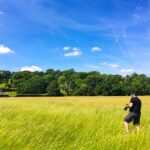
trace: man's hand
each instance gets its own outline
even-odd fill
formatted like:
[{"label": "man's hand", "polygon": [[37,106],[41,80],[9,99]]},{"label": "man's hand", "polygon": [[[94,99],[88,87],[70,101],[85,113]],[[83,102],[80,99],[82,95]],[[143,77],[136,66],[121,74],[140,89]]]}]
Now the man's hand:
[{"label": "man's hand", "polygon": [[130,109],[133,105],[133,103],[128,103],[130,104],[126,104],[126,106],[124,108],[125,112],[129,107]]},{"label": "man's hand", "polygon": [[129,107],[129,105],[127,103],[124,108],[125,112]]}]

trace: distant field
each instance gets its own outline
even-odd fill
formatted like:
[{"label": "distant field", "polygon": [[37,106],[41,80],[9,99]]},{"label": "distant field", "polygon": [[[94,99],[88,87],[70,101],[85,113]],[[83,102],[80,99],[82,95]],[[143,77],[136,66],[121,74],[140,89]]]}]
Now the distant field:
[{"label": "distant field", "polygon": [[131,131],[130,135],[126,135],[124,130],[123,121],[124,116],[128,113],[123,110],[124,105],[129,102],[130,97],[81,97],[43,98],[0,98],[0,150],[150,150],[150,97],[140,97],[143,102],[141,125],[142,125],[142,129],[140,134],[136,135],[135,131],[132,125],[130,127]]}]

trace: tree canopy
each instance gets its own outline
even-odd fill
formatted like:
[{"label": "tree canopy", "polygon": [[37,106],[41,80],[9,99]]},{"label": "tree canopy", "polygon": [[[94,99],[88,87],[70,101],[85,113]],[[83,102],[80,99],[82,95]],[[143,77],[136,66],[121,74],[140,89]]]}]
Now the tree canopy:
[{"label": "tree canopy", "polygon": [[64,70],[64,71],[57,70],[51,69],[46,70],[48,71],[42,72],[28,72],[30,71],[16,72],[5,71],[1,70],[0,73],[0,82],[1,88],[14,89],[17,91],[17,94],[46,94],[50,96],[59,96],[63,95],[68,96],[74,96],[78,95],[83,96],[95,96],[99,95],[112,96],[119,96],[128,95],[133,92],[139,95],[150,95],[150,78],[143,74],[137,74],[135,73],[131,75],[128,75],[124,77],[120,75],[112,75],[102,74],[98,72],[94,71],[90,72],[77,72],[73,69]]}]

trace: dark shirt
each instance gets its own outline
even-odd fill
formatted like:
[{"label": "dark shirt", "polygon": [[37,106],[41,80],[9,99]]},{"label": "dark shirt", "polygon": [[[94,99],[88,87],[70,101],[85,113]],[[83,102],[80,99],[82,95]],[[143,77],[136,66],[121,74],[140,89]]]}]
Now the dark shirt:
[{"label": "dark shirt", "polygon": [[133,103],[133,105],[129,110],[129,111],[137,114],[141,114],[141,104],[142,106],[141,100],[137,97],[133,97],[135,98],[131,98],[130,103]]}]

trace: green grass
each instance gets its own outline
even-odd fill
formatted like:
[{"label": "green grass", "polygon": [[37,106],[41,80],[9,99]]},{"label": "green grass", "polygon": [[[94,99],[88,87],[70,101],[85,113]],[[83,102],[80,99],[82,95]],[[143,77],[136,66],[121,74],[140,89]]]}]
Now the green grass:
[{"label": "green grass", "polygon": [[141,123],[141,131],[139,135],[136,134],[134,127],[130,124],[130,129],[131,133],[126,136],[123,125],[123,119],[127,112],[123,111],[123,106],[129,101],[129,97],[69,97],[55,98],[51,98],[0,98],[0,150],[149,150],[150,148],[150,97],[141,97],[143,103]]}]

